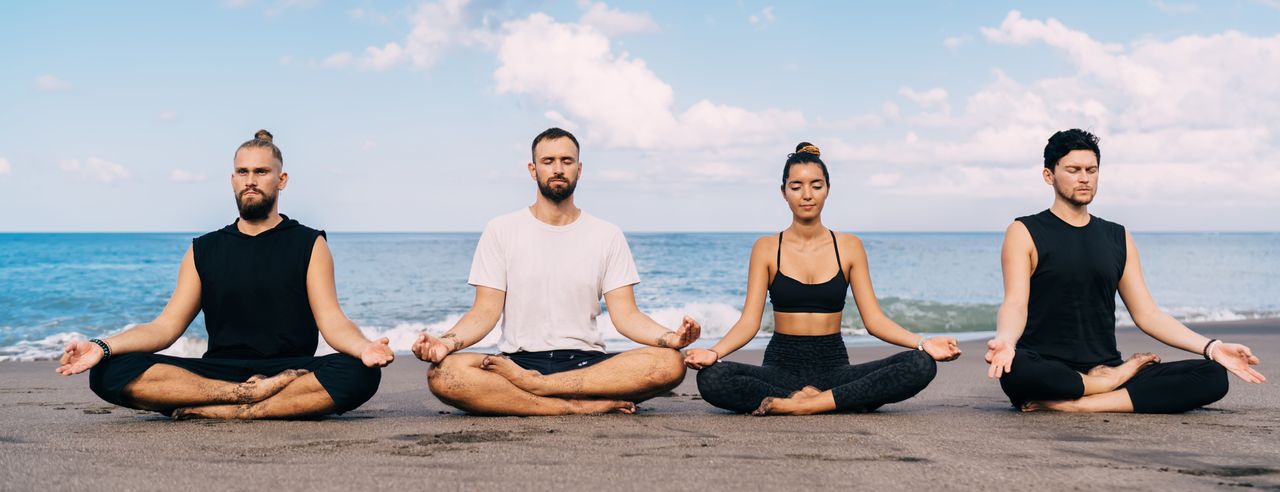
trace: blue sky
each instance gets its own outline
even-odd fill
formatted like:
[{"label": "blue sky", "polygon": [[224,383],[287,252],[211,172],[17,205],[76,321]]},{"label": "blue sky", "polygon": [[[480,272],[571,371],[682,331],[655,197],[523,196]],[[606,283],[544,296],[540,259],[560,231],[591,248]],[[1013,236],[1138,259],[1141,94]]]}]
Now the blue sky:
[{"label": "blue sky", "polygon": [[233,149],[260,127],[274,132],[292,179],[281,210],[311,225],[335,231],[476,231],[488,218],[531,203],[535,190],[524,171],[530,138],[549,125],[566,125],[582,140],[585,170],[578,205],[631,231],[777,230],[790,219],[777,191],[781,163],[798,140],[818,143],[831,167],[833,187],[824,218],[829,227],[852,231],[1000,230],[1014,217],[1046,208],[1052,193],[1039,179],[1039,153],[1051,131],[1073,127],[1091,128],[1103,138],[1103,175],[1094,213],[1141,230],[1279,230],[1280,222],[1280,1],[1040,3],[964,2],[504,2],[492,0],[409,2],[336,2],[317,0],[242,0],[181,3],[125,2],[5,3],[0,12],[0,231],[201,231],[229,223],[235,214],[228,178]]}]

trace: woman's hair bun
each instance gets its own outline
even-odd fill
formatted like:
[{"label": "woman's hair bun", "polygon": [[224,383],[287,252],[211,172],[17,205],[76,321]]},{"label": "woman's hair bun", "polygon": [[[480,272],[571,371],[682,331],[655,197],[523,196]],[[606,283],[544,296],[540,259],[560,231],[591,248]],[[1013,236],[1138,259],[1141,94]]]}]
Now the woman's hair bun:
[{"label": "woman's hair bun", "polygon": [[254,139],[269,142],[273,142],[273,135],[268,131],[264,129],[259,129],[254,135]]},{"label": "woman's hair bun", "polygon": [[821,155],[820,149],[816,146],[811,143],[807,142],[802,142],[798,144],[795,149],[796,153],[804,153],[811,154],[817,157]]}]

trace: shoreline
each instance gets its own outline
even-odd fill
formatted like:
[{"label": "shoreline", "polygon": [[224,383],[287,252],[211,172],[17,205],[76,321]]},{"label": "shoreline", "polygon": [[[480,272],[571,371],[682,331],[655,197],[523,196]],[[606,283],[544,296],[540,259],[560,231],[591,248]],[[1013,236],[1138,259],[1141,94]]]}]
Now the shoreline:
[{"label": "shoreline", "polygon": [[[869,414],[836,414],[800,417],[750,417],[719,411],[699,399],[694,371],[670,394],[642,403],[639,414],[562,417],[482,417],[465,415],[432,398],[425,386],[426,364],[404,357],[385,370],[379,393],[361,408],[341,416],[302,421],[172,421],[157,414],[113,407],[91,393],[86,376],[64,377],[53,373],[53,361],[0,363],[0,490],[190,489],[209,490],[278,488],[332,490],[421,487],[436,489],[727,489],[934,488],[969,489],[990,488],[1193,490],[1231,486],[1280,489],[1280,389],[1275,382],[1252,386],[1233,378],[1227,398],[1201,410],[1178,415],[1076,415],[1014,412],[995,382],[986,379],[982,341],[962,342],[962,359],[940,365],[936,380],[918,396]],[[1263,361],[1259,371],[1280,378],[1280,321],[1192,323],[1193,329],[1250,346]],[[1117,331],[1121,352],[1154,351],[1168,361],[1198,357],[1161,345],[1134,329]],[[903,349],[871,346],[850,348],[851,361],[862,363]],[[728,360],[759,363],[761,350],[732,353]]]}]

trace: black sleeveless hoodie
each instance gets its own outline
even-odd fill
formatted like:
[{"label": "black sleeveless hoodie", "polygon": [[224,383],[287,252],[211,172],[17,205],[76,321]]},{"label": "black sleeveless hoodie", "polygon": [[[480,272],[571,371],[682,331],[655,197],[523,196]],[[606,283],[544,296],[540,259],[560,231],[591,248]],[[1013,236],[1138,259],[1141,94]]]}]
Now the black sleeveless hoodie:
[{"label": "black sleeveless hoodie", "polygon": [[1115,339],[1115,300],[1119,282],[1127,259],[1125,227],[1091,215],[1089,223],[1082,227],[1076,227],[1063,221],[1049,210],[1036,214],[1015,219],[1025,224],[1037,249],[1038,263],[1031,277],[1027,324],[1016,349],[1028,349],[1086,371],[1099,364],[1115,365],[1121,362]]},{"label": "black sleeveless hoodie", "polygon": [[193,253],[201,284],[201,303],[209,338],[205,358],[256,359],[313,356],[318,344],[318,328],[310,307],[306,287],[307,271],[316,239],[326,235],[323,231],[312,229],[282,215],[282,223],[253,237],[240,232],[235,223],[193,239]]}]

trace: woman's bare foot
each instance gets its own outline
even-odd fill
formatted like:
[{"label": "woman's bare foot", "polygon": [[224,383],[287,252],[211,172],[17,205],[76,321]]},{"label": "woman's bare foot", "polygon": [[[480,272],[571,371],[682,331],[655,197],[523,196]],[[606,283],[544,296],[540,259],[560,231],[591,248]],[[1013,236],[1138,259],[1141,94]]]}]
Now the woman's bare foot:
[{"label": "woman's bare foot", "polygon": [[535,371],[522,368],[507,357],[499,355],[489,355],[482,360],[480,367],[485,370],[501,375],[517,387],[530,393],[541,396],[550,396],[545,392],[546,386],[543,382],[543,375]]},{"label": "woman's bare foot", "polygon": [[1107,379],[1108,391],[1118,388],[1134,376],[1144,367],[1161,362],[1159,356],[1153,353],[1135,353],[1119,366],[1112,367],[1103,365],[1096,366],[1086,373],[1087,376]]},{"label": "woman's bare foot", "polygon": [[1023,404],[1020,409],[1023,412],[1047,411],[1068,412],[1075,412],[1079,411],[1077,401],[1073,400],[1063,400],[1061,401],[1030,401]]},{"label": "woman's bare foot", "polygon": [[311,372],[304,369],[288,369],[274,376],[254,375],[236,387],[234,391],[236,401],[240,403],[253,403],[261,401],[277,394],[296,379]]},{"label": "woman's bare foot", "polygon": [[755,416],[776,415],[808,415],[822,412],[828,410],[823,408],[821,396],[823,392],[812,386],[807,386],[793,393],[787,398],[781,398],[769,397],[764,399],[756,410],[751,413]]}]

